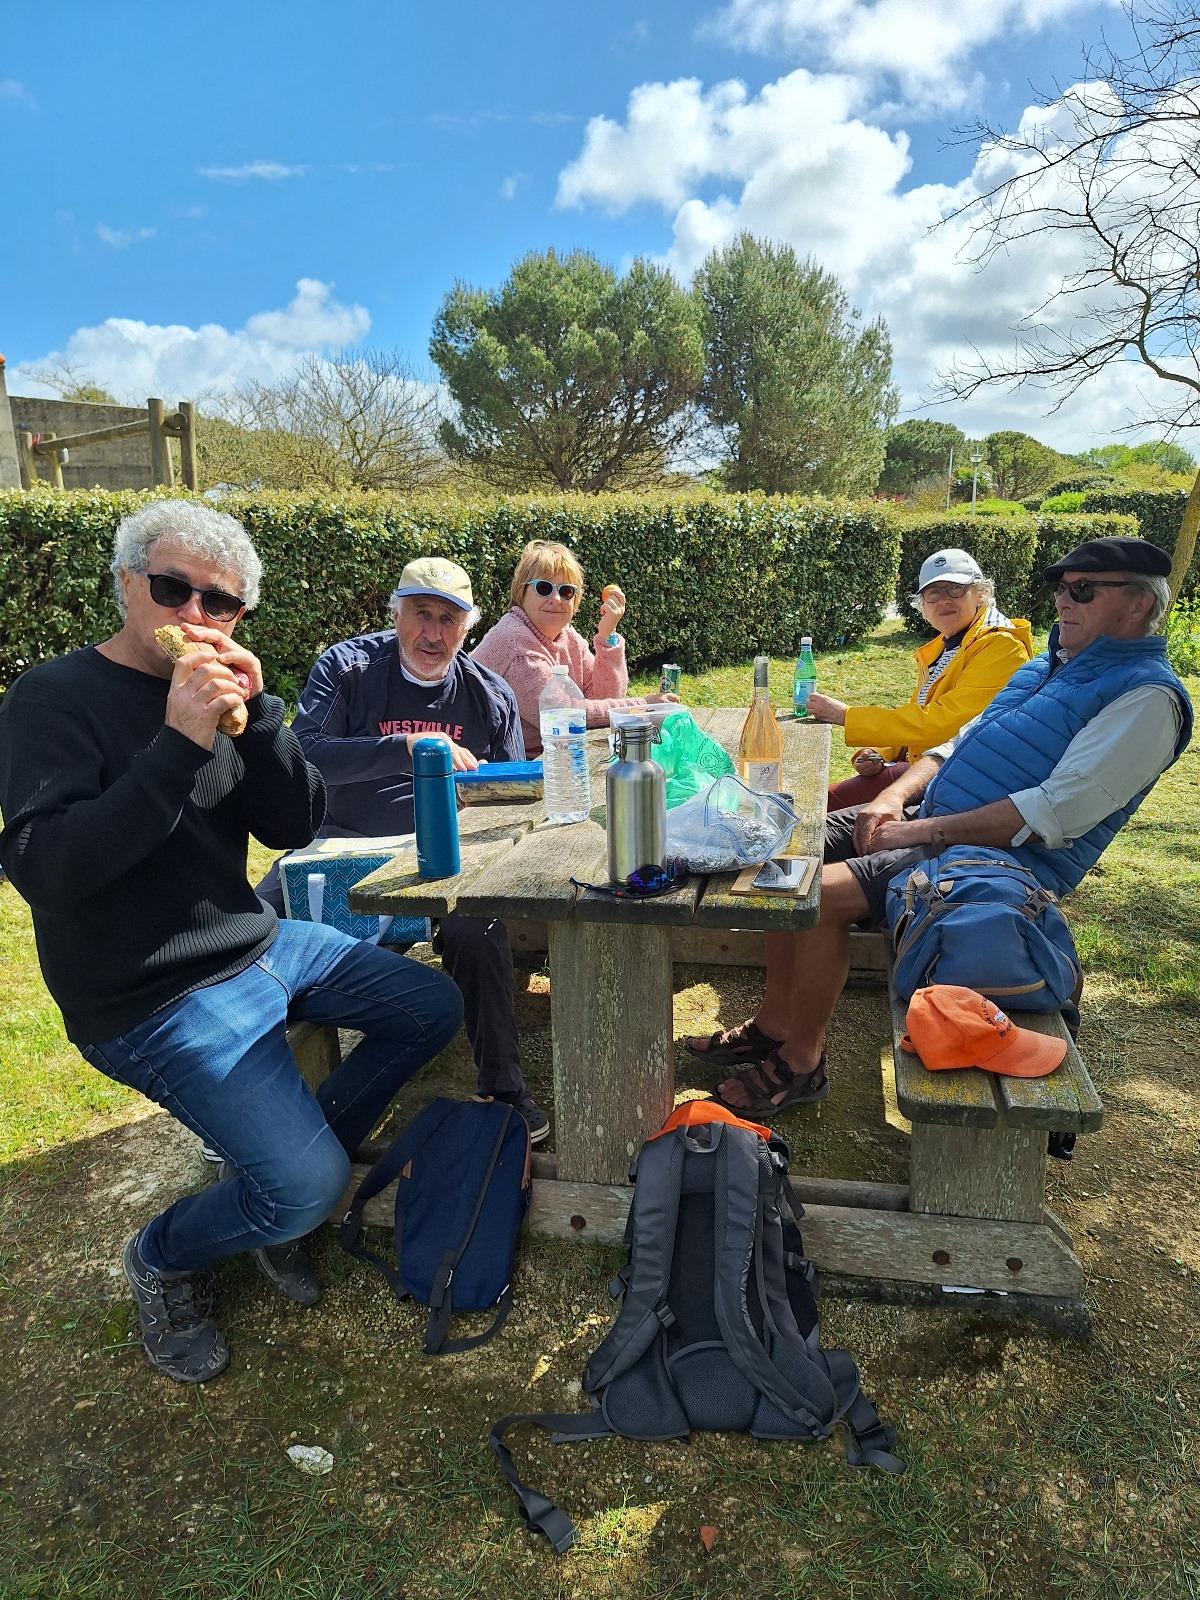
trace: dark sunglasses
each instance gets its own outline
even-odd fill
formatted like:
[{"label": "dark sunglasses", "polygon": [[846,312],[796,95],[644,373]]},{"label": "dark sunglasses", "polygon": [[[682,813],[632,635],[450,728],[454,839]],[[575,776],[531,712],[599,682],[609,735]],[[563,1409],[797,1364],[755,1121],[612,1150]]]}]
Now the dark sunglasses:
[{"label": "dark sunglasses", "polygon": [[648,864],[638,868],[626,878],[623,884],[593,884],[571,877],[569,883],[578,889],[588,890],[618,898],[648,898],[671,892],[684,886],[688,882],[689,872],[682,860],[675,858],[664,867]]},{"label": "dark sunglasses", "polygon": [[202,609],[212,621],[228,621],[236,617],[246,604],[241,598],[218,589],[201,589],[190,585],[183,580],[170,575],[147,573],[151,598],[156,604],[165,608],[177,609],[187,604],[192,595],[199,595]]},{"label": "dark sunglasses", "polygon": [[550,579],[544,579],[529,580],[526,586],[534,588],[536,594],[542,598],[548,598],[557,590],[558,598],[568,602],[574,599],[578,592],[578,585],[567,583],[554,584]]},{"label": "dark sunglasses", "polygon": [[1128,587],[1137,585],[1129,580],[1094,580],[1082,579],[1069,583],[1061,582],[1057,584],[1054,590],[1055,599],[1067,593],[1075,603],[1088,604],[1093,600],[1097,589],[1108,587]]}]

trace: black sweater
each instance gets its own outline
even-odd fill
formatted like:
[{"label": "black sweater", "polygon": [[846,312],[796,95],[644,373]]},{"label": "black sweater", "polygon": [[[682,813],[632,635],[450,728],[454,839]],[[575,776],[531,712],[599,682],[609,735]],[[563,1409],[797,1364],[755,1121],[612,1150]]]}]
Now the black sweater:
[{"label": "black sweater", "polygon": [[211,753],[163,723],[169,681],[120,665],[89,647],[37,666],[21,676],[0,701],[0,865],[30,904],[43,976],[75,1044],[99,1043],[118,1035],[193,989],[233,976],[255,960],[276,938],[277,920],[246,880],[248,835],[273,848],[299,848],[311,841],[324,813],[325,786],[283,721],[283,702],[265,693],[248,702],[249,725],[237,741],[218,733]]}]

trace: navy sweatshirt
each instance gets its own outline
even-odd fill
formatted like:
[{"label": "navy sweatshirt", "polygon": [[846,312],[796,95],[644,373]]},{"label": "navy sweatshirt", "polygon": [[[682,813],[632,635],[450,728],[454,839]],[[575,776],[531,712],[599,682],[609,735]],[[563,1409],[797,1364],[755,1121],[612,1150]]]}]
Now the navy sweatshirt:
[{"label": "navy sweatshirt", "polygon": [[524,743],[515,698],[505,680],[460,652],[456,653],[446,679],[431,686],[413,682],[401,671],[396,634],[391,629],[343,641],[324,651],[311,671],[292,726],[305,755],[325,777],[329,802],[321,834],[328,836],[382,836],[410,832],[413,827],[413,780],[408,735],[439,731],[483,760],[499,762],[525,759]]}]

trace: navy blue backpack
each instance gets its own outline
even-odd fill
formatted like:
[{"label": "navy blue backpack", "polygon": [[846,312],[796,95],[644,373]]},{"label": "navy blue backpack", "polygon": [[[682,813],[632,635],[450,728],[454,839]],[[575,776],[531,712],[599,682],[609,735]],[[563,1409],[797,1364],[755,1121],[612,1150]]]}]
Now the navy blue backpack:
[{"label": "navy blue backpack", "polygon": [[[453,1354],[481,1345],[501,1329],[511,1309],[511,1276],[516,1242],[530,1199],[530,1146],[528,1124],[515,1107],[497,1101],[436,1098],[426,1104],[375,1163],[360,1185],[340,1228],[340,1243],[349,1253],[378,1267],[400,1302],[410,1298],[430,1307],[422,1348],[425,1354]],[[396,1179],[394,1266],[360,1244],[363,1206]],[[490,1327],[479,1335],[451,1340],[446,1338],[452,1313],[494,1308],[496,1313]]]},{"label": "navy blue backpack", "polygon": [[917,989],[933,984],[956,985],[973,989],[1007,1008],[1051,1013],[1072,1006],[1083,981],[1079,959],[1055,895],[1039,883],[1032,872],[1002,850],[973,845],[954,845],[892,878],[887,888],[886,913],[892,945],[895,989],[906,1002]]}]

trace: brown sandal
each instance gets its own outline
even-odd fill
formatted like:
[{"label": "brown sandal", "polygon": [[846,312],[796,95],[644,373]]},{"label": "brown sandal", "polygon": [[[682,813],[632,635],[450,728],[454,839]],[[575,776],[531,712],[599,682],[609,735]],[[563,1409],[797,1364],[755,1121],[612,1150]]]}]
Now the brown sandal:
[{"label": "brown sandal", "polygon": [[705,1048],[697,1050],[690,1040],[685,1041],[685,1048],[691,1056],[712,1066],[724,1066],[763,1062],[778,1049],[782,1041],[772,1038],[759,1029],[752,1019],[730,1029],[713,1031]]},{"label": "brown sandal", "polygon": [[[767,1116],[797,1106],[815,1103],[827,1097],[830,1087],[827,1072],[827,1055],[823,1052],[816,1067],[806,1075],[798,1074],[773,1051],[763,1062],[747,1066],[733,1075],[752,1098],[748,1104],[736,1105],[721,1096],[718,1089],[711,1096],[717,1104],[738,1117]],[[772,1098],[783,1091],[781,1099]]]}]

